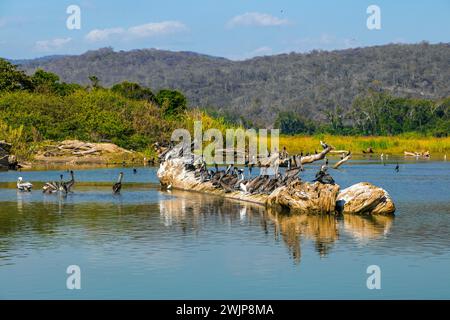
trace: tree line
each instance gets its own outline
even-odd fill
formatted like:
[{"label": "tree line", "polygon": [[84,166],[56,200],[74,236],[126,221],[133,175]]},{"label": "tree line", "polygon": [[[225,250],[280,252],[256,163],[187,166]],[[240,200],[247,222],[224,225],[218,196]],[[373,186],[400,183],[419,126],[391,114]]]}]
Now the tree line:
[{"label": "tree line", "polygon": [[431,135],[437,137],[447,137],[450,133],[450,97],[434,100],[413,98],[397,97],[382,91],[369,90],[368,92],[355,98],[348,112],[339,106],[330,110],[326,110],[323,114],[326,120],[321,122],[312,120],[307,116],[294,112],[279,112],[275,122],[275,127],[279,128],[283,134],[306,134],[325,133],[340,135],[364,135],[389,136],[412,132],[424,135]]}]

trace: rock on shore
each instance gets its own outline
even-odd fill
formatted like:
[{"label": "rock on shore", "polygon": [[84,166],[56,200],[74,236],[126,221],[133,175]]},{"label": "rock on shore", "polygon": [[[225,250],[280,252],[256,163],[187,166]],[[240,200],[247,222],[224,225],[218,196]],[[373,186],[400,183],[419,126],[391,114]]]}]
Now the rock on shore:
[{"label": "rock on shore", "polygon": [[47,163],[60,163],[83,164],[104,164],[112,162],[119,162],[133,158],[135,153],[131,151],[122,148],[112,143],[93,143],[76,140],[64,140],[56,144],[47,146],[34,157],[35,161]]}]

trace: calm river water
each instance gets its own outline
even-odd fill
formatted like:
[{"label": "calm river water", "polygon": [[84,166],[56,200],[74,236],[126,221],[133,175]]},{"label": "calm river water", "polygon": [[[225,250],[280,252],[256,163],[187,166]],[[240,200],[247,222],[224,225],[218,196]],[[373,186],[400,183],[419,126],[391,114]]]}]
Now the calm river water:
[{"label": "calm river water", "polygon": [[[194,193],[159,190],[155,168],[138,168],[134,175],[131,168],[86,169],[74,172],[78,182],[73,193],[65,197],[41,194],[40,187],[43,182],[58,179],[59,173],[69,174],[64,170],[0,172],[0,298],[51,298],[72,299],[95,298],[152,299],[321,299],[450,298],[450,162],[414,160],[400,163],[400,172],[394,172],[395,162],[384,165],[376,161],[353,161],[331,174],[342,188],[361,181],[367,181],[387,189],[396,203],[396,218],[348,216],[284,216],[250,204]],[[66,289],[67,269],[68,265],[78,265],[81,271],[81,290]],[[381,290],[369,290],[366,285],[367,269],[372,264],[381,268]],[[36,185],[31,193],[17,192],[13,185],[19,175]],[[126,173],[121,196],[112,196],[111,185],[120,170]],[[301,177],[310,181],[320,164],[312,164]]]}]

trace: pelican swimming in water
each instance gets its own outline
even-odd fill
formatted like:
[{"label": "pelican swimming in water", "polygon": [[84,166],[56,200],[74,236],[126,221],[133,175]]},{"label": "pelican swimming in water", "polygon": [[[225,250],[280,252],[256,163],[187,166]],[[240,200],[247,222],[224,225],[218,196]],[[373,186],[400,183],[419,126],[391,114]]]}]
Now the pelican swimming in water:
[{"label": "pelican swimming in water", "polygon": [[21,177],[19,177],[17,181],[17,186],[18,190],[23,191],[25,191],[30,192],[32,188],[32,184],[29,182],[23,182],[23,178]]},{"label": "pelican swimming in water", "polygon": [[114,194],[116,194],[120,193],[122,186],[123,172],[120,172],[119,175],[117,182],[113,185],[112,189]]},{"label": "pelican swimming in water", "polygon": [[61,181],[60,190],[66,192],[66,193],[71,192],[71,190],[73,187],[75,183],[74,174],[75,173],[71,170],[70,172],[71,178],[72,179],[66,182]]},{"label": "pelican swimming in water", "polygon": [[45,183],[43,187],[43,193],[55,193],[59,191],[63,191],[63,176],[61,173],[60,177],[60,181],[58,182],[54,181]]}]

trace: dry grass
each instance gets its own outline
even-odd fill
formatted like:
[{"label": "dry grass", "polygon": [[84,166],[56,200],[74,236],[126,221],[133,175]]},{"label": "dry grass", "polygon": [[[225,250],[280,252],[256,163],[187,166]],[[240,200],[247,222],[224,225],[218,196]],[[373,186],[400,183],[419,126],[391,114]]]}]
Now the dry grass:
[{"label": "dry grass", "polygon": [[320,151],[321,147],[319,143],[320,140],[324,141],[337,149],[350,150],[355,154],[360,154],[365,150],[370,147],[377,153],[402,154],[404,151],[419,152],[429,151],[433,154],[442,154],[450,152],[450,137],[442,138],[411,136],[378,137],[373,136],[367,137],[319,135],[313,136],[308,136],[299,135],[295,136],[280,136],[279,142],[281,149],[285,145],[290,153],[313,152],[316,150]]}]

